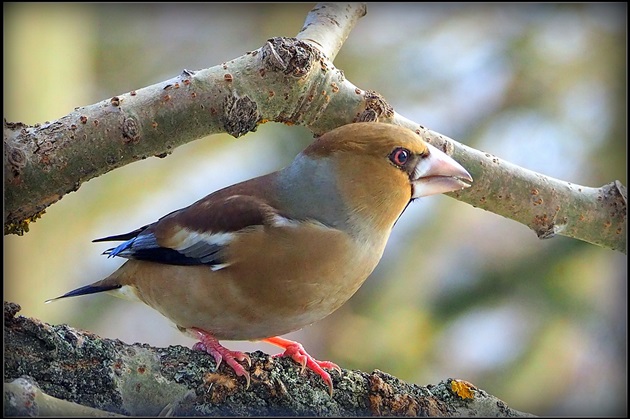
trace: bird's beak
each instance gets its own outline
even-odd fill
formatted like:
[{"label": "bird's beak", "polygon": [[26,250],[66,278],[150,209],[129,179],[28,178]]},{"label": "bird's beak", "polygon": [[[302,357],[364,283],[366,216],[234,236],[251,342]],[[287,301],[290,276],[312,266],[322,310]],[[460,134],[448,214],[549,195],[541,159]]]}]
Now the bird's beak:
[{"label": "bird's beak", "polygon": [[413,186],[413,194],[412,198],[417,198],[425,196],[460,190],[471,186],[470,184],[473,180],[470,174],[458,163],[446,154],[435,147],[427,143],[429,155],[419,160],[414,173]]}]

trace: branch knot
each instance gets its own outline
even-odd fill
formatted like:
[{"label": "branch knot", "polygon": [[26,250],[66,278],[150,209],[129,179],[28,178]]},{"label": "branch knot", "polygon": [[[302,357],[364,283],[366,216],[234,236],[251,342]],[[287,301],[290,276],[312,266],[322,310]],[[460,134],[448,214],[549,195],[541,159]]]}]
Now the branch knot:
[{"label": "branch knot", "polygon": [[280,71],[284,74],[300,78],[308,74],[314,61],[319,60],[320,56],[319,52],[307,43],[293,38],[275,37],[268,40],[262,48],[262,56],[265,67],[273,71]]}]

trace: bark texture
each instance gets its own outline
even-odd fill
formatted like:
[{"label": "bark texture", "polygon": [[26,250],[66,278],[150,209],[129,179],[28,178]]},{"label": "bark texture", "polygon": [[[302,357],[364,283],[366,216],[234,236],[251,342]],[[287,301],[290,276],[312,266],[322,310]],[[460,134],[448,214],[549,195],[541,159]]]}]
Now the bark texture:
[{"label": "bark texture", "polygon": [[502,401],[465,381],[448,378],[435,385],[421,386],[409,384],[378,370],[369,373],[345,370],[340,374],[332,372],[334,390],[332,398],[324,382],[310,371],[300,372],[300,366],[288,358],[273,358],[259,351],[252,353],[251,386],[245,389],[245,380],[237,377],[229,367],[222,365],[217,369],[212,356],[180,346],[157,348],[139,344],[128,345],[118,340],[102,339],[90,333],[70,328],[66,325],[52,326],[33,319],[17,315],[20,308],[17,304],[4,302],[5,371],[4,376],[4,416],[110,416],[114,415],[149,416],[162,415],[185,416],[484,416],[532,416],[510,408]]}]

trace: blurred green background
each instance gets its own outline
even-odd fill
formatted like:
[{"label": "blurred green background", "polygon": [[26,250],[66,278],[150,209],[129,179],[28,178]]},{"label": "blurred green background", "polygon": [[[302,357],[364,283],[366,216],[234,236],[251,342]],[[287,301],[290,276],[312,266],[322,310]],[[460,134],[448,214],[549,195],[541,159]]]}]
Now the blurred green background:
[{"label": "blurred green background", "polygon": [[[442,195],[415,201],[397,223],[381,263],[359,292],[335,314],[288,337],[300,340],[314,357],[351,369],[381,370],[422,386],[448,378],[465,379],[506,401],[513,408],[539,415],[594,416],[627,413],[627,255],[563,237],[541,241],[525,226]],[[458,141],[527,168],[576,184],[597,187],[617,179],[627,186],[627,60],[627,4],[374,4],[350,35],[335,63],[357,87],[379,91],[402,115]],[[25,237],[4,237],[4,296],[22,306],[22,314],[54,324],[65,323],[129,343],[141,342],[159,346],[194,344],[150,308],[100,294],[43,305],[44,300],[106,276],[123,262],[99,255],[109,244],[91,244],[93,238],[130,231],[192,202],[221,187],[284,167],[313,138],[307,129],[269,123],[239,140],[220,134],[180,147],[166,159],[148,158],[92,180],[51,207]],[[57,119],[75,108],[174,77],[184,69],[196,70],[217,65],[262,46],[270,36],[296,36],[313,4],[4,4],[4,118],[31,124]],[[228,348],[277,352],[271,345],[227,341]]]}]

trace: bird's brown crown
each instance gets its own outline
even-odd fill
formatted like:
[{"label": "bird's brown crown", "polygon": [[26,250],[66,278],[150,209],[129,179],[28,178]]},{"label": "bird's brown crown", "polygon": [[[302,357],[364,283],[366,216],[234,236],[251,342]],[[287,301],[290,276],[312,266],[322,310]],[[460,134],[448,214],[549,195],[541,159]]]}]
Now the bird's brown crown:
[{"label": "bird's brown crown", "polygon": [[407,128],[389,124],[372,122],[362,122],[345,125],[337,128],[324,134],[305,149],[304,154],[316,157],[326,157],[338,152],[348,152],[358,154],[385,157],[396,147],[403,147],[415,154],[423,154],[426,150],[426,145],[417,135]]}]

